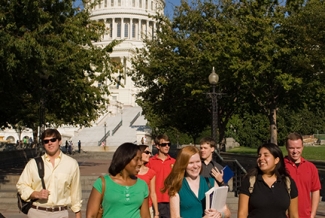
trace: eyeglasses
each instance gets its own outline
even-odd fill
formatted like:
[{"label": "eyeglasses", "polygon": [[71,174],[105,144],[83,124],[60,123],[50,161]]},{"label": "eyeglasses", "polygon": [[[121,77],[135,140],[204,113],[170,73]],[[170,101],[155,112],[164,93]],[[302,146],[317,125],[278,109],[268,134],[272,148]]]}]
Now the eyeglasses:
[{"label": "eyeglasses", "polygon": [[148,154],[146,155],[151,155],[151,152],[149,151],[145,151],[142,153]]},{"label": "eyeglasses", "polygon": [[168,145],[170,148],[171,144],[172,143],[162,143],[158,145],[164,147]]},{"label": "eyeglasses", "polygon": [[43,143],[46,144],[47,144],[51,141],[52,142],[56,142],[57,140],[57,138],[50,138],[52,139],[43,140]]}]

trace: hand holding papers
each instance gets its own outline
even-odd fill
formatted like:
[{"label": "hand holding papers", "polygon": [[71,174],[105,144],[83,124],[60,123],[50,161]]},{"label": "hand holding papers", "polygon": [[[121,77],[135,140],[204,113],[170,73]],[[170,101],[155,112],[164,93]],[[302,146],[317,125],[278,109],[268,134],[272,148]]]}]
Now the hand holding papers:
[{"label": "hand holding papers", "polygon": [[211,208],[215,209],[220,212],[221,212],[226,204],[227,195],[228,191],[228,186],[222,186],[220,187],[213,187],[208,191],[205,193],[206,199],[206,210],[210,209]]}]

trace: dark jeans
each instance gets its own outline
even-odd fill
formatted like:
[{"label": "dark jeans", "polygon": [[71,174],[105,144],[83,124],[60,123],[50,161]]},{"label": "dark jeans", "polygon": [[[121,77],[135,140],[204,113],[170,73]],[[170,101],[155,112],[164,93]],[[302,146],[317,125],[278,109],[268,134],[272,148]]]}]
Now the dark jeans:
[{"label": "dark jeans", "polygon": [[160,202],[162,203],[158,203],[159,218],[170,218],[170,206],[169,202]]}]

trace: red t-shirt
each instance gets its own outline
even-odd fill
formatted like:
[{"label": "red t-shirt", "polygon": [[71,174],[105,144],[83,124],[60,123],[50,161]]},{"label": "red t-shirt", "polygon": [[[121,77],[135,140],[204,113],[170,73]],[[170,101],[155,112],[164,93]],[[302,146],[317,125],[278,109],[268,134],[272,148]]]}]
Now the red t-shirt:
[{"label": "red t-shirt", "polygon": [[147,165],[150,168],[156,172],[156,181],[155,186],[157,198],[157,202],[160,203],[165,202],[169,202],[169,196],[167,192],[163,193],[162,194],[161,190],[164,186],[164,182],[167,177],[171,171],[172,168],[176,160],[168,155],[167,154],[167,158],[164,161],[159,158],[157,153],[155,156],[151,157]]},{"label": "red t-shirt", "polygon": [[[142,175],[138,174],[137,177],[143,180],[147,183],[149,190],[149,194],[151,190],[150,189],[150,182],[152,179],[156,174],[157,173],[153,170],[149,168],[147,172],[147,173]],[[152,205],[152,201],[150,197],[149,196],[149,207],[153,206]],[[148,195],[150,196],[150,194]]]},{"label": "red t-shirt", "polygon": [[318,171],[314,164],[302,158],[300,163],[297,168],[296,164],[289,160],[288,157],[285,157],[285,165],[287,170],[291,177],[295,181],[298,191],[298,212],[300,218],[310,218],[311,212],[311,200],[310,193],[321,189],[321,186]]}]

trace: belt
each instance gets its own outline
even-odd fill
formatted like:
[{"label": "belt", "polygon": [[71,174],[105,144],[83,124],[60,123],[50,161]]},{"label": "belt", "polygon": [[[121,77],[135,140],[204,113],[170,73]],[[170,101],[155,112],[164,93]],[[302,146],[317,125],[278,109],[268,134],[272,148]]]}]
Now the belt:
[{"label": "belt", "polygon": [[41,210],[49,212],[53,212],[66,210],[69,208],[66,206],[58,206],[48,207],[44,207],[32,205],[31,208],[38,209],[36,210]]}]

